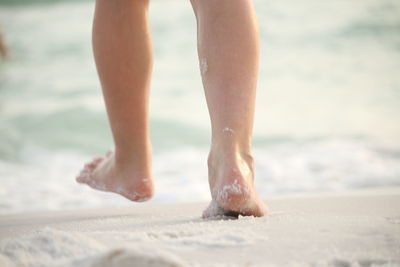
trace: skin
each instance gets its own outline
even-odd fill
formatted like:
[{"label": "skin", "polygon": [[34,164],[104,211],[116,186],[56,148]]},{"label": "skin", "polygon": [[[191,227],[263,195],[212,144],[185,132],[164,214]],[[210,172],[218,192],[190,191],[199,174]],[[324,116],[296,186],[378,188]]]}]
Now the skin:
[{"label": "skin", "polygon": [[8,57],[8,51],[4,41],[3,35],[0,27],[0,55],[3,59],[7,59]]},{"label": "skin", "polygon": [[151,168],[151,145],[149,139],[148,112],[150,80],[153,60],[152,55],[152,49],[148,21],[148,1],[117,0],[113,1],[105,0],[97,0],[96,5],[93,26],[93,51],[98,73],[100,80],[115,146],[115,150],[104,157],[97,158],[93,161],[87,164],[77,178],[78,183],[85,183],[96,189],[118,193],[131,200],[136,201],[145,200],[152,197],[154,190]]},{"label": "skin", "polygon": [[[210,116],[212,131],[212,141],[208,160],[209,182],[212,200],[209,206],[203,213],[203,217],[211,217],[221,215],[245,215],[262,216],[266,214],[266,208],[258,196],[254,184],[253,160],[251,148],[259,53],[259,38],[254,8],[250,0],[235,1],[234,5],[231,0],[191,0],[197,21],[198,51],[203,84]],[[148,100],[152,63],[152,53],[148,21],[148,0],[121,0],[115,1],[97,0],[93,28],[93,50],[115,144],[115,151],[89,162],[77,178],[78,182],[87,184],[96,189],[118,193],[134,201],[148,200],[153,195],[154,189],[151,171],[151,147],[148,135]]]}]

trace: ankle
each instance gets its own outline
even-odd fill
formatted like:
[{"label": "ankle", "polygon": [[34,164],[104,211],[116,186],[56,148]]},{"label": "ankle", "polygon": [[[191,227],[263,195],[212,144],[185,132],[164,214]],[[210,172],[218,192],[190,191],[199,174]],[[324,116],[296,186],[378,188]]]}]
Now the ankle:
[{"label": "ankle", "polygon": [[123,147],[115,147],[115,158],[114,158],[116,166],[122,167],[127,166],[146,167],[150,165],[151,159],[152,150],[150,141],[149,141],[134,145],[131,144]]},{"label": "ankle", "polygon": [[225,136],[213,137],[210,151],[210,157],[222,157],[228,159],[237,159],[238,157],[252,161],[252,153],[251,140],[244,140],[236,138],[230,135]]},{"label": "ankle", "polygon": [[208,166],[209,170],[214,170],[219,169],[221,170],[226,169],[224,172],[228,170],[235,172],[239,172],[243,175],[253,177],[254,171],[254,161],[251,150],[251,147],[247,146],[243,147],[237,146],[230,147],[222,146],[212,146],[208,158]]},{"label": "ankle", "polygon": [[251,133],[244,131],[234,129],[232,128],[226,127],[221,130],[215,130],[213,127],[211,151],[224,151],[233,154],[237,153],[242,154],[251,154],[251,150],[252,138]]}]

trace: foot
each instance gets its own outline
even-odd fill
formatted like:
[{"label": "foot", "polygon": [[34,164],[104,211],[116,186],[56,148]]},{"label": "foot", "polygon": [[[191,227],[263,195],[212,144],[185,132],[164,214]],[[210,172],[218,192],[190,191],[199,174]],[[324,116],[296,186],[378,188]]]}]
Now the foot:
[{"label": "foot", "polygon": [[261,200],[255,188],[253,176],[252,157],[249,155],[242,156],[238,153],[215,153],[210,153],[208,164],[209,166],[209,181],[212,200],[209,206],[203,213],[203,218],[219,216],[236,216],[240,215],[261,217],[267,213],[267,208]]},{"label": "foot", "polygon": [[138,171],[135,165],[131,163],[117,164],[115,158],[114,152],[109,152],[103,157],[98,157],[86,164],[80,174],[75,178],[78,183],[86,184],[97,190],[116,193],[121,195],[132,201],[142,202],[150,199],[153,195],[154,189],[152,178],[148,175],[149,171],[145,170]]}]

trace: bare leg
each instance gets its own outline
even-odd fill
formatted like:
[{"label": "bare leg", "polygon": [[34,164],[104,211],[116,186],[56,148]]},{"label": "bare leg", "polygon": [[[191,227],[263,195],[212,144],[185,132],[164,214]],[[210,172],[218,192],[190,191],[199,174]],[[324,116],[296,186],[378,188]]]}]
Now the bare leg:
[{"label": "bare leg", "polygon": [[8,55],[9,57],[7,46],[5,44],[3,36],[1,29],[0,27],[0,56],[4,59],[8,59]]},{"label": "bare leg", "polygon": [[143,201],[149,199],[153,194],[153,184],[151,174],[151,147],[148,135],[148,100],[150,80],[152,65],[152,54],[148,20],[148,0],[120,0],[116,1],[104,0],[97,0],[93,26],[93,51],[106,105],[115,145],[115,151],[88,163],[77,178],[78,182],[87,184],[96,189],[118,193],[133,201]]},{"label": "bare leg", "polygon": [[201,70],[212,127],[212,143],[208,161],[209,173],[209,179],[212,201],[208,209],[203,213],[203,217],[207,217],[224,214],[237,214],[263,216],[266,210],[255,189],[251,145],[259,55],[259,40],[254,9],[250,0],[233,1],[229,0],[191,0],[196,15],[198,28],[198,51]]}]

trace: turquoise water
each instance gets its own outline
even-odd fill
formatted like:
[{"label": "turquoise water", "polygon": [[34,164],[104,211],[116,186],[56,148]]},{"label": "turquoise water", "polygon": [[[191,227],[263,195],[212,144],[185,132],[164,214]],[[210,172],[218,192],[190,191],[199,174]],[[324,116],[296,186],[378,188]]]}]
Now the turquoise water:
[{"label": "turquoise water", "polygon": [[[290,1],[269,1],[257,0],[256,5],[260,26],[262,54],[255,123],[255,147],[257,182],[262,196],[295,192],[336,191],[363,187],[400,185],[400,2],[388,0],[366,0],[321,2],[316,0]],[[0,190],[0,212],[87,207],[131,204],[112,195],[96,192],[74,184],[73,179],[83,162],[98,154],[102,154],[112,146],[112,142],[98,80],[91,52],[91,23],[94,3],[90,1],[2,1],[0,3],[0,25],[10,52],[10,60],[0,62],[0,176],[2,183]],[[210,134],[208,115],[197,63],[195,21],[189,1],[169,0],[152,0],[150,12],[151,25],[154,40],[155,62],[151,93],[151,133],[155,153],[154,162],[155,175],[158,186],[155,202],[178,201],[202,201],[208,199],[206,157]],[[45,203],[36,204],[37,197],[43,199]],[[176,188],[184,188],[179,194]]]}]

